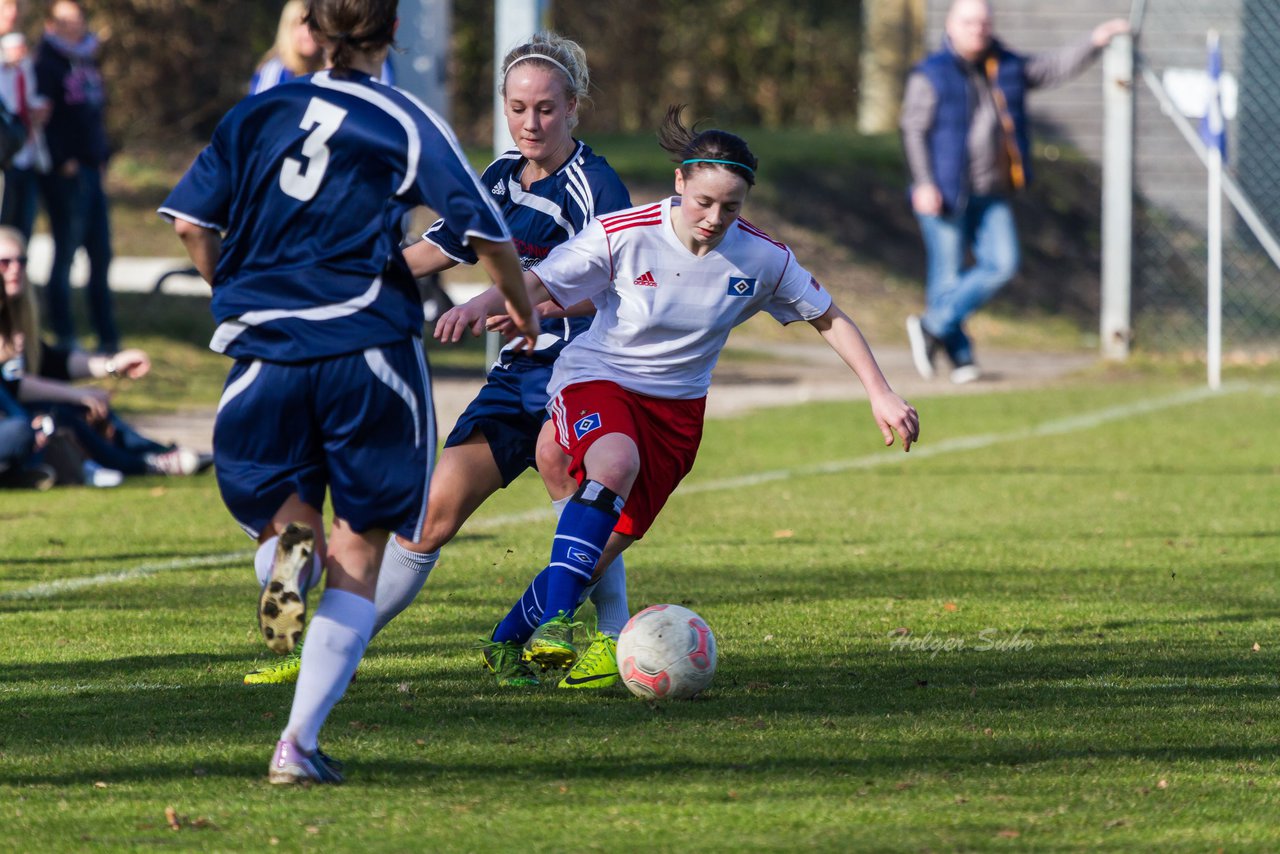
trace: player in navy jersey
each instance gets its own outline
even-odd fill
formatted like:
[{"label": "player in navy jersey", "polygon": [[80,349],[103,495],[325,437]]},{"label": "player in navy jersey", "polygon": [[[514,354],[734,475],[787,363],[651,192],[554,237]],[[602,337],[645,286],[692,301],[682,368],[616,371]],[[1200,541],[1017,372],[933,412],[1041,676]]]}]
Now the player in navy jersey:
[{"label": "player in navy jersey", "polygon": [[[595,216],[630,207],[629,192],[607,162],[573,137],[579,106],[590,88],[585,53],[578,44],[552,33],[540,33],[505,56],[502,90],[509,131],[517,144],[487,167],[480,181],[506,220],[525,270],[536,266],[555,247],[583,229]],[[588,316],[567,316],[552,304],[556,317],[544,316],[536,350],[528,353],[504,347],[477,398],[465,410],[446,439],[433,474],[426,520],[416,545],[410,538],[393,537],[384,555],[375,601],[375,634],[412,603],[436,563],[440,550],[488,497],[534,465],[538,436],[546,421],[547,387],[553,362],[568,341],[591,325]],[[615,639],[629,617],[625,588],[625,571],[619,559],[591,592],[600,619],[591,644],[560,685],[571,688],[604,688],[617,681]],[[454,222],[442,217],[404,254],[415,276],[430,275],[478,258]],[[567,472],[567,457],[552,443],[543,443],[545,458],[535,461],[557,506],[562,506],[577,486]],[[295,680],[299,661],[296,653],[245,675],[246,684],[277,684]],[[478,334],[485,318],[460,305],[441,318],[442,322],[470,327]],[[526,664],[517,658],[499,677],[505,684],[537,683]]]},{"label": "player in navy jersey", "polygon": [[[538,318],[519,282],[520,267],[504,223],[442,121],[411,96],[371,79],[384,60],[396,29],[396,0],[311,0],[307,21],[327,55],[327,70],[243,100],[220,123],[210,143],[160,208],[172,220],[196,266],[213,287],[212,310],[219,325],[210,347],[235,359],[218,409],[214,437],[215,467],[224,502],[241,526],[260,543],[255,563],[261,585],[258,620],[269,648],[289,652],[302,635],[306,593],[324,573],[326,590],[311,622],[290,716],[271,759],[268,778],[272,783],[341,782],[340,767],[318,749],[318,731],[351,679],[372,632],[378,570],[389,530],[414,538],[423,520],[436,438],[429,379],[419,337],[421,312],[415,283],[399,248],[399,221],[408,208],[424,204],[449,216],[506,295],[526,347],[536,343]],[[327,490],[335,513],[326,545],[320,516]]]},{"label": "player in navy jersey", "polygon": [[[556,439],[572,459],[571,470],[580,485],[560,517],[548,564],[490,636],[490,655],[528,646],[535,662],[556,662],[571,650],[571,619],[582,591],[617,554],[643,535],[695,460],[712,370],[732,328],[762,310],[784,323],[806,320],[854,371],[867,391],[873,416],[888,446],[897,432],[907,450],[918,437],[919,419],[913,407],[892,391],[856,325],[784,246],[740,218],[758,163],[743,139],[716,129],[694,134],[681,123],[679,107],[671,108],[659,136],[662,146],[676,157],[675,198],[599,218],[524,276],[533,298],[568,306],[589,298],[598,309],[590,330],[566,346],[555,366],[549,392]],[[502,311],[503,302],[491,291],[480,297],[490,312]]]}]

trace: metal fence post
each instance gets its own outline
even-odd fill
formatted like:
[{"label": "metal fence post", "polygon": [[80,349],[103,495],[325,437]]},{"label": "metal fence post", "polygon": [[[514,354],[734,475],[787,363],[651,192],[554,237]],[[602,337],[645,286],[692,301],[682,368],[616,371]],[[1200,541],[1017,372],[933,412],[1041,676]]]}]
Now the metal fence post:
[{"label": "metal fence post", "polygon": [[1112,40],[1104,55],[1103,66],[1104,134],[1102,212],[1102,254],[1100,330],[1102,357],[1112,360],[1123,360],[1128,357],[1131,338],[1131,290],[1132,268],[1134,155],[1134,54],[1132,37],[1121,34]]},{"label": "metal fence post", "polygon": [[[500,91],[503,81],[503,60],[508,51],[525,42],[534,34],[545,27],[551,7],[551,0],[495,0],[494,72],[495,76],[494,91],[493,156],[497,158],[514,144],[506,123],[503,100]],[[485,337],[486,349],[486,371],[497,359],[503,343],[502,336],[494,332],[488,332]]]}]

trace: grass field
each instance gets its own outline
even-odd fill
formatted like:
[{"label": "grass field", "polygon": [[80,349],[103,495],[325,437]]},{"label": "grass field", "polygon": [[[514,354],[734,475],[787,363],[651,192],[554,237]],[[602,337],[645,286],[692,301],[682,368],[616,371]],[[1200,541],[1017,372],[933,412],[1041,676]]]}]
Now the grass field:
[{"label": "grass field", "polygon": [[241,686],[240,676],[266,656],[255,636],[248,544],[221,508],[212,479],[138,479],[115,491],[0,492],[0,849],[17,850],[459,850],[937,850],[968,849],[1273,850],[1279,845],[1276,630],[1280,447],[1271,440],[1280,412],[1277,378],[1261,372],[1211,396],[1187,379],[1091,377],[1040,391],[919,400],[925,439],[910,455],[882,448],[861,404],[815,405],[711,422],[698,465],[651,535],[629,555],[630,605],[682,601],[705,616],[720,642],[720,669],[710,691],[694,702],[650,705],[619,691],[587,696],[555,689],[501,690],[486,681],[470,645],[506,608],[543,557],[550,531],[539,486],[527,478],[494,499],[447,552],[419,602],[375,640],[353,686],[322,732],[322,745],[349,766],[346,787],[278,789],[265,783],[265,765],[288,710],[290,690]]}]

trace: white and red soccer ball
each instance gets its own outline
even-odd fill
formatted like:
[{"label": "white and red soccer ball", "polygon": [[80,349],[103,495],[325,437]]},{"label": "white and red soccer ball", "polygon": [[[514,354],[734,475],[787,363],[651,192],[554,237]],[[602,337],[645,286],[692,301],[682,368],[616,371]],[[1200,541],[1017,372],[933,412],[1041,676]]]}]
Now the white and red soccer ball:
[{"label": "white and red soccer ball", "polygon": [[717,654],[715,638],[704,620],[691,610],[677,605],[663,604],[648,607],[634,615],[621,631],[617,646],[617,658],[622,681],[634,695],[648,699],[685,699],[693,697],[709,685],[716,670]]}]

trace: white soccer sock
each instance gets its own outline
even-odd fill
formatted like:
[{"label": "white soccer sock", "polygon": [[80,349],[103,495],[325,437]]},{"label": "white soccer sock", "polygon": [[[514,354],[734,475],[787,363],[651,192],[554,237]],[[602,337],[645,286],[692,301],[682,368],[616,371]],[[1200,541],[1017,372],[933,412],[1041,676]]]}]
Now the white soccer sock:
[{"label": "white soccer sock", "polygon": [[[279,536],[272,536],[258,547],[254,561],[256,574],[260,588],[266,587],[270,580]],[[308,591],[314,588],[320,583],[323,573],[323,564],[318,553],[312,555],[312,568],[303,582],[302,596],[305,600]]]},{"label": "white soccer sock", "polygon": [[372,632],[374,636],[395,617],[407,608],[414,600],[426,581],[439,556],[439,550],[428,554],[419,553],[402,547],[393,535],[388,541],[380,568],[374,601],[375,609],[375,621]]},{"label": "white soccer sock", "polygon": [[591,591],[590,598],[597,611],[597,630],[616,639],[630,617],[627,595],[625,566],[621,554],[605,570],[601,578]]},{"label": "white soccer sock", "polygon": [[294,742],[305,754],[317,749],[318,734],[329,713],[343,695],[360,662],[372,632],[375,611],[373,602],[358,595],[341,590],[331,589],[325,592],[307,631],[290,718],[280,738]]},{"label": "white soccer sock", "polygon": [[270,580],[278,536],[272,536],[258,547],[254,561],[256,574],[260,588],[265,587]]},{"label": "white soccer sock", "polygon": [[559,518],[565,508],[573,497],[571,495],[560,499],[553,500],[551,503],[557,519]]}]

